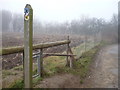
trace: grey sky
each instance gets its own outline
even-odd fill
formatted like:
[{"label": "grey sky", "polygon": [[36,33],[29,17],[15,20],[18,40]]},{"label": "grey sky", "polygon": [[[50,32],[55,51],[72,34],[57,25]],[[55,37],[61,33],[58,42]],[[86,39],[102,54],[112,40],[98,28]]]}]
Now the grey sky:
[{"label": "grey sky", "polygon": [[14,13],[17,13],[24,14],[24,8],[27,3],[31,5],[34,11],[34,16],[40,20],[40,21],[45,22],[55,22],[55,21],[59,22],[70,21],[74,19],[78,19],[83,15],[91,17],[104,18],[107,20],[109,20],[111,17],[113,13],[117,13],[118,9],[117,11],[118,4],[117,6],[119,0],[0,0],[0,8],[7,10],[9,10]]}]

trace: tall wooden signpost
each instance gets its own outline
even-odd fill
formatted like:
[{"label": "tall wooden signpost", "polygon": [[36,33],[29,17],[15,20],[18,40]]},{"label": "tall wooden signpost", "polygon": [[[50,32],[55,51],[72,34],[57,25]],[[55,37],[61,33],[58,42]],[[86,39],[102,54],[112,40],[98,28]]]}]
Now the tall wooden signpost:
[{"label": "tall wooden signpost", "polygon": [[32,70],[33,72],[32,67],[32,43],[33,39],[32,41],[33,33],[33,10],[31,6],[32,5],[26,4],[25,8],[24,9],[24,84],[25,86],[23,87],[28,88],[32,88]]},{"label": "tall wooden signpost", "polygon": [[[120,42],[120,35],[119,37],[120,33],[120,0],[118,3],[118,62],[119,60],[118,65],[120,65],[119,57],[119,53],[120,45],[119,46]],[[118,79],[118,89],[120,89],[120,79]],[[118,69],[118,74],[120,74],[120,71]],[[120,75],[118,75],[118,78],[120,78]]]},{"label": "tall wooden signpost", "polygon": [[[120,0],[118,3],[118,43],[120,43],[120,36],[119,38],[120,30]],[[118,46],[119,46],[119,45],[118,44]]]}]

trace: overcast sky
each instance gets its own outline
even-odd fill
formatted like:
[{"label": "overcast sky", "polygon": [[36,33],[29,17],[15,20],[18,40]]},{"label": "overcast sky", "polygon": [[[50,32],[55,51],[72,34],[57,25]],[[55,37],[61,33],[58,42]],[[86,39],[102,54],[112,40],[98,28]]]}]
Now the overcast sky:
[{"label": "overcast sky", "polygon": [[0,8],[7,10],[9,10],[14,13],[19,13],[23,15],[24,15],[24,8],[26,4],[31,4],[32,7],[34,11],[34,17],[38,18],[40,21],[45,22],[61,22],[70,21],[74,19],[78,19],[82,16],[87,16],[91,17],[104,18],[107,20],[108,20],[112,17],[113,13],[117,13],[118,9],[117,10],[118,5],[117,5],[119,0],[0,0]]}]

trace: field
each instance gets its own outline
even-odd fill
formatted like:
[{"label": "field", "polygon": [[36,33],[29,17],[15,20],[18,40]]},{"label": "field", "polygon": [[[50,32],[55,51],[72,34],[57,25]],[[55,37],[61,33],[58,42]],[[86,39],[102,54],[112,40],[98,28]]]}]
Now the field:
[{"label": "field", "polygon": [[[21,77],[23,77],[23,73],[22,60],[22,53],[18,53],[16,54],[6,55],[2,56],[2,73],[3,83],[3,87],[10,87],[14,84],[19,80],[21,80]],[[65,57],[53,57],[55,56],[49,57],[45,56],[46,58],[44,60],[44,70],[47,72],[45,76],[53,75],[57,72],[59,73],[60,68],[64,68],[65,66],[66,60],[65,62]],[[8,47],[19,46],[23,45],[23,33],[3,33],[2,40],[2,42],[3,48]],[[70,45],[72,48],[73,53],[77,55],[76,58],[79,58],[84,51],[84,36],[72,35],[70,35],[70,39],[71,41]],[[63,40],[67,40],[67,35],[48,35],[34,34],[33,39],[33,44],[49,42],[59,41]],[[66,53],[66,45],[62,45],[64,46],[58,46],[53,48],[44,49],[44,52],[55,53]],[[90,42],[91,38],[88,38],[87,50],[91,49],[93,46],[93,42]],[[33,71],[35,75],[36,71],[36,66],[37,64],[35,59],[34,62],[33,67],[35,71]],[[35,50],[34,52],[36,52]]]},{"label": "field", "polygon": [[[25,34],[21,33],[3,33],[2,36],[2,46],[3,48],[8,47],[19,46],[23,45],[24,36],[23,35]],[[21,53],[17,54],[19,53],[16,54],[6,55],[2,57],[2,69],[10,69],[16,66],[18,66],[22,64],[22,55]],[[67,40],[67,35],[58,35],[60,34],[56,35],[48,35],[34,34],[33,37],[33,44],[41,43],[50,42],[65,40]],[[73,47],[77,46],[78,45],[83,42],[80,36],[76,36],[72,35],[74,36],[70,36],[71,43],[70,46]],[[49,52],[51,53],[56,52],[60,53],[58,52],[62,52],[66,49],[65,45],[61,47],[59,46],[55,47],[46,49],[44,49],[44,52]]]}]

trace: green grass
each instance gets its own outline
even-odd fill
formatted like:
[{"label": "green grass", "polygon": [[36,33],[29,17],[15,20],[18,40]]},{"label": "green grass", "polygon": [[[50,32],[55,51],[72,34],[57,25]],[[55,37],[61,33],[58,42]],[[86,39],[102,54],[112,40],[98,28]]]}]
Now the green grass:
[{"label": "green grass", "polygon": [[23,88],[24,87],[24,83],[23,79],[21,80],[17,80],[13,83],[11,84],[9,88]]},{"label": "green grass", "polygon": [[13,69],[19,71],[23,71],[23,65],[19,65],[21,66],[14,67]]},{"label": "green grass", "polygon": [[[83,46],[84,48],[84,44],[82,44],[79,46],[72,48],[73,53],[77,55],[77,57],[81,57],[79,56],[83,57],[81,58],[75,62],[74,63],[74,67],[73,69],[65,66],[66,64],[66,57],[53,56],[45,58],[44,61],[44,78],[60,73],[71,73],[77,75],[78,75],[82,78],[84,78],[86,76],[89,69],[91,63],[96,53],[98,52],[99,48],[103,43],[100,45],[99,46],[97,42],[96,45],[97,46],[93,48],[93,43],[90,42],[90,44],[88,43],[86,52],[85,53]],[[82,79],[80,83],[83,83],[83,81]],[[63,53],[65,53],[64,51]]]},{"label": "green grass", "polygon": [[91,63],[93,60],[93,59],[99,48],[97,47],[90,49],[89,51],[85,52],[82,54],[82,58],[81,58],[75,62],[74,63],[74,69],[73,69],[70,71],[74,74],[80,75],[81,78],[84,78],[86,76],[89,69],[89,67]]},{"label": "green grass", "polygon": [[[94,49],[92,44],[94,44],[90,42],[89,46],[86,47],[88,48],[86,52],[82,51],[84,50],[83,46],[84,48],[84,44],[82,44],[79,46],[72,48],[73,53],[77,55],[77,57],[81,57],[79,56],[83,57],[81,58],[75,62],[74,63],[74,68],[72,69],[68,67],[65,67],[66,61],[66,57],[57,57],[59,56],[53,57],[49,57],[44,60],[45,64],[44,66],[46,75],[49,76],[53,75],[57,73],[67,73],[65,72],[70,73],[80,75],[80,77],[85,77],[89,68],[89,66],[91,63],[93,59],[95,54],[98,52],[100,45],[96,44],[96,48],[95,46]],[[101,46],[103,44],[102,42]]]},{"label": "green grass", "polygon": [[13,75],[17,75],[17,73],[16,72],[12,72],[8,70],[3,70],[2,73],[2,77],[5,78],[6,76]]},{"label": "green grass", "polygon": [[[22,79],[18,80],[17,80],[9,86],[11,87],[9,88],[22,88],[23,90],[24,86],[24,80]],[[35,86],[38,82],[43,80],[43,78],[37,77],[33,79],[33,86]]]},{"label": "green grass", "polygon": [[49,57],[48,57],[44,59],[44,72],[45,76],[44,74],[45,78],[46,76],[50,76],[56,74],[56,73],[60,73],[58,69],[58,68],[65,67],[66,61],[65,62],[65,57],[53,56]]},{"label": "green grass", "polygon": [[[45,77],[41,78],[38,78],[40,77],[33,79],[33,86],[37,84],[40,81],[47,77],[60,73],[71,73],[75,75],[79,75],[81,79],[80,82],[80,83],[84,83],[83,82],[82,78],[83,80],[86,76],[89,70],[90,65],[93,60],[93,59],[95,55],[98,51],[100,46],[105,44],[103,43],[99,45],[96,44],[97,46],[93,48],[93,43],[91,43],[87,45],[87,49],[85,53],[84,48],[84,44],[82,44],[79,46],[72,48],[73,53],[77,55],[77,57],[81,57],[79,56],[83,57],[74,62],[74,68],[70,68],[65,66],[66,64],[66,57],[53,56],[45,58],[44,59],[44,69],[43,76]],[[23,88],[24,84],[23,85],[23,80],[18,80],[20,81],[16,81],[14,84],[13,83],[11,87],[14,88]],[[14,70],[21,70],[21,67],[16,67],[18,68],[14,68]],[[34,75],[37,71],[37,70],[36,68],[33,73]],[[65,53],[64,51],[63,53]]]}]

